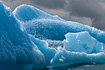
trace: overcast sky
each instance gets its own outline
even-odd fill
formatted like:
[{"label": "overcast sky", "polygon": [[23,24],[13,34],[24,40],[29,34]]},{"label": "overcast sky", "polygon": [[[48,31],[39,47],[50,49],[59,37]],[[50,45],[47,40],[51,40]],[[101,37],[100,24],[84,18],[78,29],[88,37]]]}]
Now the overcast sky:
[{"label": "overcast sky", "polygon": [[18,6],[22,4],[27,4],[32,5],[48,13],[53,15],[57,15],[66,20],[74,21],[79,22],[83,24],[84,24],[95,27],[97,28],[105,31],[105,0],[1,0],[2,2],[8,6],[13,10]]}]

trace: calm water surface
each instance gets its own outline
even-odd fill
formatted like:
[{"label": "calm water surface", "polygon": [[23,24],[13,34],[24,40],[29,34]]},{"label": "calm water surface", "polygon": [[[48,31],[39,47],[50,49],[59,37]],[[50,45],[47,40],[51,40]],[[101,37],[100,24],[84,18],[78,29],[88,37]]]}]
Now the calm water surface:
[{"label": "calm water surface", "polygon": [[43,69],[39,69],[42,70],[105,70],[105,64],[75,64],[77,65],[72,65],[68,66],[58,67],[54,68],[50,67]]},{"label": "calm water surface", "polygon": [[[71,65],[67,66],[57,67],[54,68],[50,67],[43,69],[37,69],[40,70],[105,70],[105,64],[77,64],[75,65]],[[32,70],[33,64],[0,64],[0,70]]]}]

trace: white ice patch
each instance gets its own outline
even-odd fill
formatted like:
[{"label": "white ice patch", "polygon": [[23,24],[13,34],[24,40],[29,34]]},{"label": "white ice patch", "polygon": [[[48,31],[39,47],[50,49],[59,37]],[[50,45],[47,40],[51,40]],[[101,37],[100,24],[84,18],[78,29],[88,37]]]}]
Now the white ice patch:
[{"label": "white ice patch", "polygon": [[94,53],[98,53],[102,51],[103,49],[103,44],[99,42],[94,38],[91,36],[90,35],[86,30],[85,32],[71,33],[69,33],[65,35],[66,39],[62,42],[64,42],[64,48],[69,51],[74,52],[82,52],[91,53],[89,54]]}]

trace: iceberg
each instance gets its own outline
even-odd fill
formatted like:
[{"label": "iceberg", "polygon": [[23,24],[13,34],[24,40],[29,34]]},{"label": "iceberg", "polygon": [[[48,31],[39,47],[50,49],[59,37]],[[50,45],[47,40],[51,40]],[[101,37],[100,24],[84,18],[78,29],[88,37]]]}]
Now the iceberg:
[{"label": "iceberg", "polygon": [[[13,15],[11,10],[0,2],[0,64],[40,64],[38,65],[43,64],[45,63],[45,59],[44,56],[37,47],[31,40],[26,32],[21,31],[19,23],[14,17],[14,15]],[[40,65],[39,68],[41,68]]]},{"label": "iceberg", "polygon": [[89,32],[89,34],[100,42],[105,43],[105,32],[104,32],[93,27],[90,27],[86,25],[79,24],[78,22],[66,21],[62,19],[61,18],[56,16],[52,16],[34,7],[29,5],[24,5],[24,4],[16,8],[13,12],[14,15],[17,20],[21,22],[20,25],[22,25],[22,30],[28,33],[33,35],[35,38],[44,39],[57,40],[61,40],[62,42],[65,38],[65,34],[70,33],[75,33],[85,31]]},{"label": "iceberg", "polygon": [[[16,8],[13,12],[13,13],[15,17],[20,23],[22,31],[27,32],[30,36],[30,37],[34,44],[36,44],[36,45],[43,54],[45,56],[45,60],[47,65],[50,65],[50,59],[51,61],[52,68],[53,67],[68,65],[79,63],[95,63],[93,62],[100,63],[105,63],[105,55],[103,51],[103,46],[105,43],[105,38],[104,40],[105,34],[104,32],[93,27],[88,27],[90,26],[80,24],[76,22],[68,21],[66,21],[62,19],[61,18],[56,16],[52,16],[32,6],[24,4]],[[56,50],[49,47],[48,46],[48,42],[50,45],[55,44],[53,41],[57,43],[58,44],[57,42],[63,41],[63,48],[59,48],[57,45],[58,49]],[[47,42],[47,43],[45,42],[46,40]],[[64,38],[66,37],[66,39]],[[66,36],[65,35],[66,33]]]},{"label": "iceberg", "polygon": [[[79,63],[105,63],[105,55],[104,51],[105,41],[105,32],[104,32],[93,27],[91,27],[77,23],[78,22],[66,21],[57,16],[53,16],[42,11],[32,6],[28,5],[25,4],[18,7],[12,12],[11,10],[0,2],[0,63],[3,64],[28,64],[30,65],[31,63],[31,66],[26,66],[30,69],[33,64],[33,69],[46,68],[44,67],[50,66],[54,67],[68,65]],[[56,49],[54,48],[52,48],[52,46],[56,47]]]}]

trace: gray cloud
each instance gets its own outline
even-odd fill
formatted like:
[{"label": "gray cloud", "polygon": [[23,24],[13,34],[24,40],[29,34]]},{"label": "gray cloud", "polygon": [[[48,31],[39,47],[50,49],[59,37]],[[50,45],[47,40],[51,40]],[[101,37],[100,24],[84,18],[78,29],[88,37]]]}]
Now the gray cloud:
[{"label": "gray cloud", "polygon": [[104,30],[105,30],[105,19],[104,21],[105,15],[105,7],[103,7],[101,3],[105,3],[105,1],[103,0],[98,1],[100,0],[66,0],[68,4],[67,4],[66,8],[69,12],[70,11],[71,16],[83,17],[87,17],[94,20],[91,21],[93,21],[92,26],[93,26],[99,29]]},{"label": "gray cloud", "polygon": [[69,19],[72,21],[74,21],[87,25],[92,26],[92,19],[87,17],[81,17],[73,16]]},{"label": "gray cloud", "polygon": [[[96,0],[67,0],[68,4],[69,3],[67,7],[67,11],[68,9],[70,11],[72,15],[78,16],[82,16],[85,17],[83,16],[88,17],[93,17],[93,18],[97,16],[101,16],[103,12],[101,13],[98,12],[103,11],[103,10],[100,6]],[[99,9],[100,9],[100,10],[99,11]]]},{"label": "gray cloud", "polygon": [[26,4],[36,6],[34,7],[38,7],[38,5],[34,4],[36,3],[32,1],[34,0],[1,0],[2,2],[13,10],[18,6],[22,4]]},{"label": "gray cloud", "polygon": [[8,6],[9,6],[13,9],[18,6],[25,3],[25,4],[29,4],[34,6],[48,13],[53,15],[57,15],[64,19],[69,20],[70,20],[82,23],[83,24],[89,25],[97,28],[103,30],[105,30],[105,18],[104,20],[105,16],[105,0],[0,0],[5,4]]},{"label": "gray cloud", "polygon": [[33,0],[35,4],[36,3],[38,5],[45,7],[46,8],[53,9],[57,8],[56,9],[60,8],[64,8],[65,0]]}]

